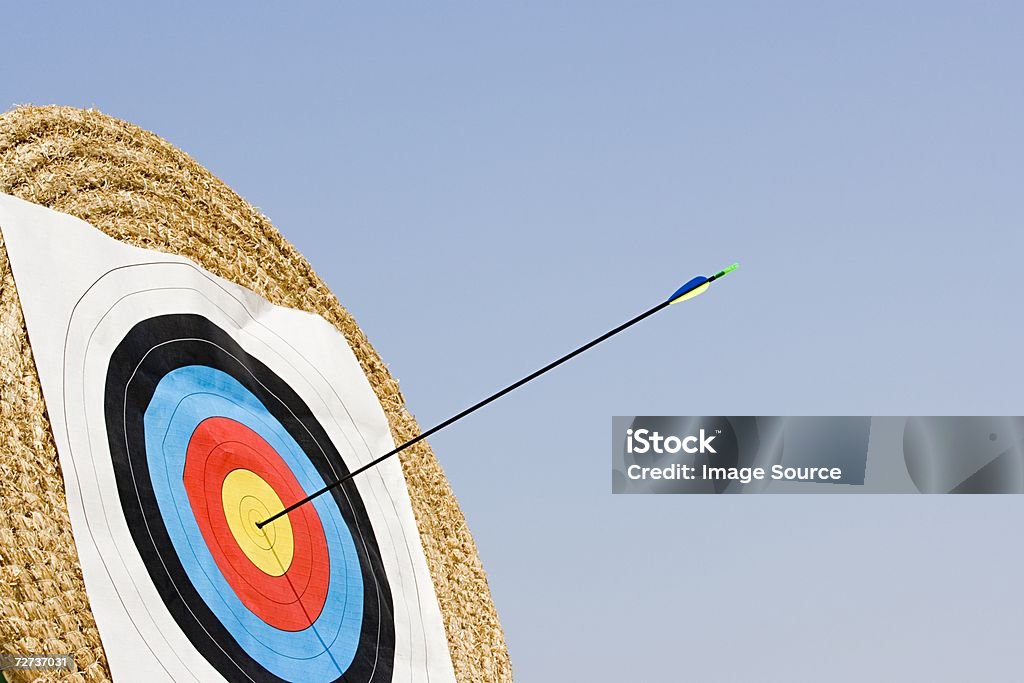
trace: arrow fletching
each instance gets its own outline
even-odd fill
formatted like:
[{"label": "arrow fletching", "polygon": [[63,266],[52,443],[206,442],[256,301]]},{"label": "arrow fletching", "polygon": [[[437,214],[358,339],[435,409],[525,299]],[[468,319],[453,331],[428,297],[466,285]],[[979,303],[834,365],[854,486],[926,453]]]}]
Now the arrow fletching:
[{"label": "arrow fletching", "polygon": [[733,264],[709,277],[699,276],[693,278],[684,284],[671,295],[667,300],[669,304],[674,304],[694,298],[707,290],[711,282],[724,276],[735,270],[740,266],[737,262]]},{"label": "arrow fletching", "polygon": [[707,290],[709,286],[709,278],[702,276],[698,276],[693,278],[684,284],[671,295],[668,300],[670,304],[675,304],[695,297]]}]

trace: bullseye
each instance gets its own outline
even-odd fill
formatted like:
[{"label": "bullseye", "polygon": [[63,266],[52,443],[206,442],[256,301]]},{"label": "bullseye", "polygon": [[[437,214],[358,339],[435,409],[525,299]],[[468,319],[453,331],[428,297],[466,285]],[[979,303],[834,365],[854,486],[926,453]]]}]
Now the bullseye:
[{"label": "bullseye", "polygon": [[268,525],[261,529],[255,523],[265,518],[269,511],[281,509],[282,505],[280,498],[271,486],[258,475],[248,469],[235,469],[228,473],[222,484],[222,503],[228,526],[235,540],[243,552],[253,564],[270,576],[280,576],[286,573],[292,562],[294,554],[294,541],[291,523],[287,518],[282,518],[280,524]]}]

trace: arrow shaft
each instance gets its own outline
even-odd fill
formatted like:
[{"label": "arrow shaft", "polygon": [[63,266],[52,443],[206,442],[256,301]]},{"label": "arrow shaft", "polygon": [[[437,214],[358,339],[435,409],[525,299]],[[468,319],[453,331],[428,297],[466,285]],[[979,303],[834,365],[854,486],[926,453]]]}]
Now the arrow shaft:
[{"label": "arrow shaft", "polygon": [[325,493],[342,485],[356,476],[376,466],[421,441],[506,395],[617,334],[653,315],[670,305],[668,300],[655,306],[626,322],[566,354],[532,373],[496,392],[457,414],[434,426],[390,451],[329,484],[256,524],[259,529]]},{"label": "arrow shaft", "polygon": [[626,322],[553,361],[532,373],[498,391],[466,409],[416,436],[386,453],[285,508],[264,520],[256,523],[256,527],[261,528],[320,496],[342,485],[356,476],[378,465],[408,448],[482,408],[619,333],[655,314],[675,302],[682,301],[691,293],[699,293],[711,283],[736,269],[739,264],[734,264],[708,278],[698,277],[693,279],[678,290],[666,301],[656,305]]}]

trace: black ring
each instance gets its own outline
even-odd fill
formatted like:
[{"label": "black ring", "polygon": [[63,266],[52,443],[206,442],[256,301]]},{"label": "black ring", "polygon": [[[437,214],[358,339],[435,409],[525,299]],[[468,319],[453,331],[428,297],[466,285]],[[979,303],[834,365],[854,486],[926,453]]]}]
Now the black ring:
[{"label": "black ring", "polygon": [[[160,514],[150,478],[145,445],[144,415],[159,381],[170,372],[187,365],[209,366],[230,375],[261,401],[300,447],[325,481],[331,481],[350,472],[330,438],[297,393],[264,364],[244,351],[230,335],[206,318],[195,314],[172,314],[150,318],[136,324],[114,350],[107,371],[104,406],[108,440],[121,503],[131,534],[154,584],[175,621],[197,650],[229,681],[283,681],[251,657],[227,631],[194,588],[177,555]],[[338,680],[347,683],[389,683],[393,676],[395,644],[394,610],[391,591],[372,526],[357,488],[349,482],[331,493],[354,540],[358,552],[364,587],[363,614],[359,643],[352,663]]]}]

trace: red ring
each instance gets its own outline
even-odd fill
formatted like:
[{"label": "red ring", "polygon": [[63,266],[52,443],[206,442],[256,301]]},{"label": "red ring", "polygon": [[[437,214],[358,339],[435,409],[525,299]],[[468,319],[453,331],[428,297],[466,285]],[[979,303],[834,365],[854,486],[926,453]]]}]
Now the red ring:
[{"label": "red ring", "polygon": [[324,607],[329,583],[329,554],[322,525],[314,506],[303,506],[289,514],[294,540],[293,560],[282,576],[270,576],[253,564],[238,545],[228,525],[222,502],[222,486],[227,474],[236,469],[248,469],[262,478],[272,487],[285,506],[307,495],[279,454],[258,434],[240,422],[225,417],[211,417],[200,423],[192,434],[187,449],[183,478],[185,487],[196,521],[220,571],[244,605],[267,624],[286,631],[301,631],[315,622]]}]

